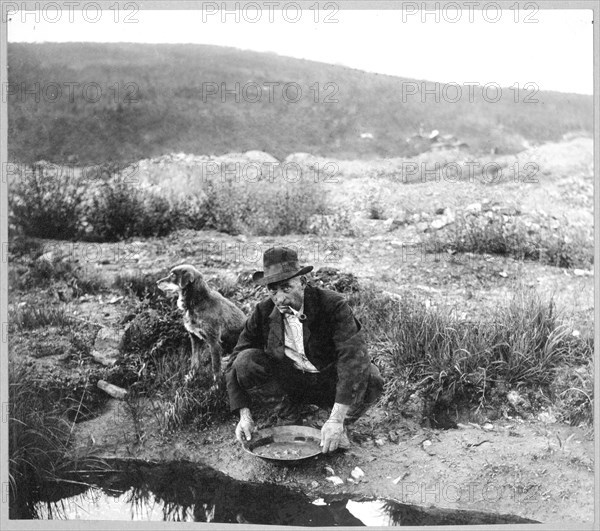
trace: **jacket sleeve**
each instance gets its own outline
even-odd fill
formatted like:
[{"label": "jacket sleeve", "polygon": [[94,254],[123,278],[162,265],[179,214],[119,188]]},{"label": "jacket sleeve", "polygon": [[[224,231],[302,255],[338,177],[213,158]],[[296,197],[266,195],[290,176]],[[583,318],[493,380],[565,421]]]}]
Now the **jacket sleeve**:
[{"label": "jacket sleeve", "polygon": [[361,390],[368,385],[368,380],[370,361],[362,328],[345,299],[340,298],[335,301],[332,311],[333,339],[337,361],[337,373],[338,379],[335,402],[340,404],[351,405]]}]

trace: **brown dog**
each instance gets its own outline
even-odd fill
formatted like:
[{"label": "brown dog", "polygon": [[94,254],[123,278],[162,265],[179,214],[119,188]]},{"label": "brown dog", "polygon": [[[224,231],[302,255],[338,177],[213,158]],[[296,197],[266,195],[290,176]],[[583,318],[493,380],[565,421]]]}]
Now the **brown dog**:
[{"label": "brown dog", "polygon": [[218,384],[221,372],[221,359],[224,353],[230,353],[236,344],[246,319],[245,315],[236,305],[208,286],[201,274],[194,266],[185,264],[172,268],[168,276],[157,281],[158,288],[165,292],[177,292],[179,296],[177,304],[180,310],[184,311],[184,326],[190,334],[192,350],[191,370],[192,374],[198,369],[202,358],[210,359],[214,381]]}]

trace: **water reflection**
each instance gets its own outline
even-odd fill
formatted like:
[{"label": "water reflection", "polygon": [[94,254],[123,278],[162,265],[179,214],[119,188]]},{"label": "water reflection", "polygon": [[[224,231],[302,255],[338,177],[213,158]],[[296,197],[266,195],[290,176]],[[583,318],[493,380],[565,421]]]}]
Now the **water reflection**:
[{"label": "water reflection", "polygon": [[78,479],[95,485],[90,488],[73,484],[45,490],[36,508],[38,517],[44,519],[183,521],[274,525],[319,526],[350,526],[451,525],[533,522],[522,518],[467,511],[436,509],[426,509],[389,500],[353,499],[341,496],[312,499],[300,492],[278,485],[238,481],[209,467],[187,462],[176,462],[160,465],[132,462],[113,463],[113,472],[83,476]]}]

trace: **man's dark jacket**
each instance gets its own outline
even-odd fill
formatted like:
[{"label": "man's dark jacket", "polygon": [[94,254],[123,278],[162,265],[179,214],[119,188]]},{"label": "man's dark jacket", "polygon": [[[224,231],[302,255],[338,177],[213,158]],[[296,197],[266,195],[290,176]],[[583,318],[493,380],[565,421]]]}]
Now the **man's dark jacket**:
[{"label": "man's dark jacket", "polygon": [[[370,362],[361,325],[355,317],[344,297],[335,292],[306,285],[304,296],[304,313],[307,319],[303,322],[304,350],[309,361],[320,371],[335,365],[337,372],[337,378],[335,402],[348,405],[352,404],[356,393],[369,370]],[[263,349],[267,356],[279,361],[285,359],[284,346],[284,328],[283,317],[270,298],[256,305],[254,312],[247,320],[228,364],[228,372],[237,355],[244,350],[254,348]],[[241,403],[236,399],[244,397],[245,393],[237,383],[233,381],[233,390],[227,378],[231,402]]]}]

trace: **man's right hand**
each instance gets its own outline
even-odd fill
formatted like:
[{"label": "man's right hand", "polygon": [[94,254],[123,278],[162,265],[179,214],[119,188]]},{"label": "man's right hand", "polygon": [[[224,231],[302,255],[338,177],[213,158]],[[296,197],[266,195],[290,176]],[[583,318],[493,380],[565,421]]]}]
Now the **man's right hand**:
[{"label": "man's right hand", "polygon": [[236,427],[235,434],[238,441],[242,442],[251,440],[252,434],[256,430],[254,422],[248,408],[244,408],[240,410],[240,420]]}]

